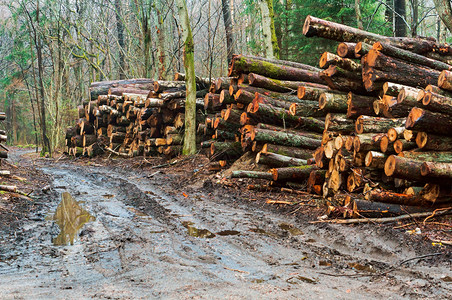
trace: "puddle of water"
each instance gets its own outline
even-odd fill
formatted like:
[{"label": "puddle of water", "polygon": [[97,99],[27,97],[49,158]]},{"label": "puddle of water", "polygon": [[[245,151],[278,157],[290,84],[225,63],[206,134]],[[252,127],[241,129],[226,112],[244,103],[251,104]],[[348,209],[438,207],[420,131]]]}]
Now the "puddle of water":
[{"label": "puddle of water", "polygon": [[369,265],[362,265],[358,263],[348,263],[348,266],[356,270],[360,271],[364,271],[372,273],[375,273],[376,271],[373,266]]},{"label": "puddle of water", "polygon": [[95,217],[93,216],[87,211],[80,206],[81,201],[76,201],[67,191],[62,194],[62,199],[55,212],[53,219],[56,222],[60,229],[60,233],[57,237],[53,239],[53,244],[57,246],[64,245],[73,245],[76,236],[83,226],[83,225],[87,223],[95,220]]},{"label": "puddle of water", "polygon": [[317,284],[317,281],[303,276],[293,276],[295,277],[291,277],[286,280],[289,284],[300,284],[298,283],[303,282],[313,284]]},{"label": "puddle of water", "polygon": [[287,231],[292,235],[296,236],[300,235],[303,235],[304,233],[299,229],[290,224],[282,223],[278,226],[283,230]]},{"label": "puddle of water", "polygon": [[200,229],[193,226],[194,223],[189,221],[183,221],[182,224],[185,228],[187,228],[189,236],[204,238],[211,238],[215,237],[215,234],[206,229]]},{"label": "puddle of water", "polygon": [[220,236],[226,236],[239,235],[240,233],[239,231],[231,230],[225,230],[215,233]]},{"label": "puddle of water", "polygon": [[249,231],[260,234],[267,235],[273,237],[278,237],[277,234],[263,230],[263,229],[257,227],[255,228],[250,228]]}]

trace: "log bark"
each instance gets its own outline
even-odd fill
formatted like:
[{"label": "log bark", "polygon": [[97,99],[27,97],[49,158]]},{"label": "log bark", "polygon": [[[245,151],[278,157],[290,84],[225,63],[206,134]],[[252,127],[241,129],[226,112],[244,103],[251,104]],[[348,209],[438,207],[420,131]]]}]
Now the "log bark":
[{"label": "log bark", "polygon": [[410,111],[408,118],[407,116],[405,127],[408,129],[441,135],[452,136],[452,131],[449,129],[452,128],[452,120],[450,116],[438,113],[435,113],[415,107]]},{"label": "log bark", "polygon": [[319,65],[322,69],[326,69],[331,66],[336,66],[342,69],[353,72],[361,72],[361,65],[353,60],[347,58],[343,58],[335,54],[327,52],[324,52],[321,57],[320,60]]},{"label": "log bark", "polygon": [[350,119],[355,119],[362,115],[366,115],[371,116],[375,115],[373,106],[373,102],[376,101],[374,97],[365,96],[353,94],[352,92],[349,92],[347,96],[347,112],[346,116]]},{"label": "log bark", "polygon": [[439,162],[452,163],[452,152],[448,151],[430,151],[424,152],[406,151],[408,152],[403,152],[398,155],[408,159],[412,159],[422,161],[435,162]]},{"label": "log bark", "polygon": [[319,77],[318,71],[313,71],[305,69],[281,65],[257,59],[247,56],[238,55],[232,58],[233,60],[229,70],[229,76],[236,76],[241,73],[256,73],[267,77],[284,80],[303,81],[324,84],[323,80]]},{"label": "log bark", "polygon": [[275,168],[270,170],[273,176],[272,177],[274,181],[290,181],[294,180],[297,181],[306,180],[309,178],[311,171],[318,169],[315,165],[309,165],[307,166],[290,167],[284,168]]},{"label": "log bark", "polygon": [[302,133],[296,134],[268,130],[256,128],[253,130],[254,136],[251,140],[279,145],[298,147],[309,149],[315,149],[321,146],[321,140],[315,139],[308,137],[302,135]]},{"label": "log bark", "polygon": [[443,62],[428,58],[428,57],[411,52],[391,45],[391,44],[384,42],[377,42],[373,44],[373,49],[381,52],[388,56],[396,58],[407,61],[411,63],[417,64],[441,71],[444,70],[452,70],[452,66]]},{"label": "log bark", "polygon": [[385,136],[385,134],[381,133],[367,133],[365,134],[359,134],[354,137],[353,143],[353,147],[356,153],[357,152],[363,152],[379,150],[380,148],[380,144],[381,138]]},{"label": "log bark", "polygon": [[336,132],[343,134],[347,134],[351,133],[355,131],[355,123],[354,121],[347,118],[345,114],[328,114],[325,118],[325,131],[329,131]]},{"label": "log bark", "polygon": [[430,92],[426,92],[422,102],[426,109],[433,112],[437,112],[445,114],[452,115],[452,98],[451,98]]},{"label": "log bark", "polygon": [[389,156],[385,154],[380,152],[374,151],[370,151],[366,154],[365,161],[365,166],[368,167],[380,169],[384,169],[385,163],[388,157]]},{"label": "log bark", "polygon": [[[415,195],[410,195],[381,190],[377,189],[373,189],[366,195],[366,199],[373,202],[378,202],[382,203],[395,204],[407,206],[421,206],[415,209],[409,212],[421,212],[426,210],[420,207],[431,207],[432,202],[426,200],[422,198]],[[399,212],[402,213],[402,211]]]},{"label": "log bark", "polygon": [[[439,88],[449,91],[452,91],[452,73],[451,71],[443,70],[440,75],[437,82]],[[434,84],[436,83],[431,83]]]},{"label": "log bark", "polygon": [[255,160],[257,164],[264,164],[269,166],[278,168],[285,167],[300,166],[307,165],[307,160],[292,157],[278,154],[269,152],[266,153],[260,152],[256,155],[256,160]]},{"label": "log bark", "polygon": [[324,87],[323,80],[320,85],[319,83],[313,84],[308,82],[298,81],[292,81],[276,79],[269,78],[258,74],[253,73],[249,73],[248,76],[250,86],[257,87],[272,91],[284,93],[297,91],[298,86],[307,86],[320,87]]},{"label": "log bark", "polygon": [[184,81],[167,81],[157,80],[159,81],[154,81],[153,86],[153,88],[154,92],[159,93],[160,93],[166,90],[171,89],[177,88],[178,89],[185,89],[186,82]]},{"label": "log bark", "polygon": [[337,53],[340,57],[344,58],[348,58],[352,59],[357,58],[357,57],[355,53],[355,49],[356,43],[352,43],[342,42],[343,43],[339,43],[337,47]]},{"label": "log bark", "polygon": [[321,94],[327,92],[335,92],[329,88],[329,87],[325,85],[324,87],[319,87],[303,86],[299,86],[297,90],[297,96],[299,99],[312,100],[318,100]]},{"label": "log bark", "polygon": [[384,169],[386,175],[410,180],[415,181],[423,181],[424,179],[421,173],[421,168],[422,162],[420,161],[399,156],[391,155],[386,161]]},{"label": "log bark", "polygon": [[346,113],[348,108],[347,103],[348,99],[347,98],[347,94],[343,93],[344,94],[334,93],[322,93],[319,98],[319,103],[318,105],[319,109],[329,113]]},{"label": "log bark", "polygon": [[272,180],[273,176],[272,177],[272,173],[267,172],[251,171],[247,171],[241,170],[243,171],[233,171],[231,174],[231,178],[246,178],[259,179]]},{"label": "log bark", "polygon": [[394,46],[408,50],[417,53],[421,54],[433,51],[437,46],[435,42],[431,40],[415,38],[392,38],[383,36],[337,23],[316,18],[312,16],[308,16],[305,21],[303,28],[303,34],[308,37],[316,36],[341,42],[364,42],[370,44],[380,41],[384,41]]},{"label": "log bark", "polygon": [[424,150],[445,151],[452,151],[452,137],[433,135],[435,134],[431,134],[424,132],[418,132],[416,136],[416,143],[419,148]]},{"label": "log bark", "polygon": [[378,117],[364,116],[359,116],[355,123],[355,129],[358,134],[365,133],[376,133],[387,132],[390,128],[403,126],[406,120],[404,118],[394,119],[390,119]]},{"label": "log bark", "polygon": [[267,143],[263,145],[261,152],[264,153],[273,153],[287,156],[291,156],[297,158],[307,160],[311,158],[313,158],[313,151],[311,150],[297,147],[293,147],[281,145]]}]

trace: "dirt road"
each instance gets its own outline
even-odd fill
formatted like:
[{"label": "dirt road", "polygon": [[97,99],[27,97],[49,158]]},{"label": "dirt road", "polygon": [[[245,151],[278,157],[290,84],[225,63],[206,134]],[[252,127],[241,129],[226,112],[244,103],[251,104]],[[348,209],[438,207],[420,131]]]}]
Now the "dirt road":
[{"label": "dirt road", "polygon": [[[289,216],[247,204],[223,191],[210,196],[207,192],[208,186],[184,194],[171,184],[172,175],[161,172],[149,178],[136,170],[112,169],[108,167],[83,167],[64,161],[56,164],[48,162],[40,165],[43,172],[53,177],[52,188],[37,201],[39,208],[25,223],[20,230],[3,234],[0,238],[0,299],[73,299],[96,298],[128,299],[147,298],[184,299],[371,299],[444,299],[452,296],[451,271],[451,257],[444,248],[416,250],[414,246],[405,242],[403,235],[390,234],[374,225],[353,227],[302,223]],[[436,255],[416,259],[400,264],[404,260],[430,254]],[[71,232],[73,226],[80,232]]]}]

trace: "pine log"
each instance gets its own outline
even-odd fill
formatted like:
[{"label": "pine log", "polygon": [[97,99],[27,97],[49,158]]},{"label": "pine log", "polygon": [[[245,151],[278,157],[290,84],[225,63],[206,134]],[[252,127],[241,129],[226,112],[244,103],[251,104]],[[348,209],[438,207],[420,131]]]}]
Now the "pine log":
[{"label": "pine log", "polygon": [[449,129],[452,128],[452,120],[450,116],[438,113],[434,113],[420,108],[414,107],[410,112],[409,116],[407,117],[405,127],[408,129],[420,131],[441,135],[452,136],[452,131]]},{"label": "pine log", "polygon": [[246,178],[259,179],[272,180],[272,177],[273,179],[272,173],[267,172],[251,171],[232,171],[231,176],[231,178]]},{"label": "pine log", "polygon": [[159,93],[160,93],[166,90],[174,88],[184,89],[185,87],[185,81],[154,81],[154,89],[153,87],[154,92]]},{"label": "pine log", "polygon": [[312,16],[307,16],[303,28],[303,34],[308,37],[312,37],[315,36],[337,41],[342,42],[364,42],[370,44],[380,41],[388,43],[393,46],[397,47],[417,53],[422,54],[430,52],[439,47],[433,40],[416,38],[394,38],[383,36],[337,23],[316,18]]},{"label": "pine log", "polygon": [[318,105],[319,109],[329,113],[343,113],[347,112],[347,94],[331,93],[325,92],[327,93],[322,93],[319,98],[319,103]]},{"label": "pine log", "polygon": [[445,151],[452,151],[452,137],[433,135],[435,134],[431,134],[424,132],[418,132],[416,138],[416,143],[418,147],[424,150]]},{"label": "pine log", "polygon": [[388,56],[396,58],[407,61],[411,63],[417,64],[441,71],[444,70],[452,70],[452,66],[446,63],[429,58],[425,56],[421,55],[393,46],[386,42],[380,42],[380,41],[373,44],[373,49],[381,52]]},{"label": "pine log", "polygon": [[405,157],[405,158],[417,160],[422,161],[435,162],[439,162],[452,163],[452,152],[445,151],[437,152],[439,151],[419,152],[411,151],[407,151],[399,154],[399,156]]},{"label": "pine log", "polygon": [[351,133],[355,131],[355,123],[353,120],[347,119],[346,115],[344,114],[328,114],[325,118],[325,131],[329,131],[342,133],[343,134],[347,134]]},{"label": "pine log", "polygon": [[452,115],[452,98],[433,93],[434,92],[426,92],[422,102],[426,109],[433,112],[437,112],[445,114]]},{"label": "pine log", "polygon": [[319,76],[318,71],[315,71],[276,64],[247,56],[238,55],[233,58],[229,71],[229,76],[235,76],[241,73],[255,73],[267,77],[284,80],[303,81],[324,84],[323,80]]},{"label": "pine log", "polygon": [[347,58],[343,58],[335,54],[327,52],[324,52],[321,57],[320,60],[319,65],[322,69],[326,69],[331,66],[336,66],[342,69],[353,72],[361,72],[361,65],[353,60]]},{"label": "pine log", "polygon": [[389,142],[394,142],[398,139],[400,139],[403,137],[403,133],[405,130],[405,128],[403,127],[393,127],[389,129],[388,128],[387,134]]},{"label": "pine log", "polygon": [[287,66],[297,68],[309,70],[316,72],[320,71],[319,69],[313,66],[296,62],[284,60],[261,57],[257,56],[247,55],[247,57],[254,58],[252,59],[268,62],[279,65]]},{"label": "pine log", "polygon": [[399,178],[408,179],[414,181],[423,181],[424,179],[421,173],[421,169],[422,161],[420,161],[399,156],[391,155],[386,161],[384,169],[386,175],[395,177]]},{"label": "pine log", "polygon": [[306,180],[309,178],[311,171],[315,170],[318,168],[316,166],[312,165],[308,165],[306,166],[291,167],[279,168],[275,168],[270,170],[273,176],[272,177],[274,181],[287,181],[296,180],[297,182],[301,180]]},{"label": "pine log", "polygon": [[366,115],[370,116],[375,115],[375,113],[373,107],[373,103],[376,99],[374,97],[364,96],[354,94],[350,91],[347,95],[347,118],[355,119],[361,115]]},{"label": "pine log", "polygon": [[360,41],[356,43],[355,48],[355,56],[359,58],[364,56],[365,55],[372,49],[372,45]]},{"label": "pine log", "polygon": [[[376,50],[370,50],[368,54],[364,57],[366,68],[363,68],[363,74],[364,84],[367,91],[374,91],[378,86],[374,83],[389,81],[405,85],[426,87],[427,85],[437,83],[440,73],[439,71],[428,68],[415,65],[393,58],[387,56]],[[410,74],[410,76],[403,75],[405,74]]]},{"label": "pine log", "polygon": [[[392,191],[386,191],[377,189],[373,189],[366,195],[366,199],[370,201],[375,202],[395,204],[407,206],[414,206],[427,207],[431,206],[432,202],[426,200],[418,196],[391,192]],[[409,212],[417,212],[426,211],[418,207],[417,209]]]},{"label": "pine log", "polygon": [[423,162],[421,166],[421,175],[423,176],[427,176],[437,178],[452,180],[452,163],[436,162]]},{"label": "pine log", "polygon": [[254,161],[258,164],[264,164],[269,166],[278,168],[282,167],[286,167],[297,166],[307,165],[307,160],[292,157],[278,154],[269,152],[263,153],[264,152],[260,152],[256,155],[256,160]]},{"label": "pine log", "polygon": [[365,166],[368,167],[380,169],[384,169],[385,163],[388,157],[389,156],[385,154],[380,152],[374,151],[370,151],[366,154],[365,161]]},{"label": "pine log", "polygon": [[302,132],[295,134],[284,132],[273,131],[264,129],[255,128],[252,133],[253,135],[252,140],[280,145],[298,147],[309,149],[315,149],[321,146],[321,142],[319,139],[314,139],[310,137],[304,136]]},{"label": "pine log", "polygon": [[358,134],[365,133],[370,133],[387,132],[390,128],[404,126],[406,119],[402,118],[398,119],[390,119],[377,117],[365,116],[359,116],[355,123],[355,129]]},{"label": "pine log", "polygon": [[297,158],[306,160],[312,158],[313,158],[313,152],[312,150],[296,147],[292,147],[267,143],[263,145],[261,152],[264,153],[273,153],[287,156],[291,156]]},{"label": "pine log", "polygon": [[380,148],[380,144],[381,138],[385,136],[385,134],[381,133],[367,133],[365,134],[359,134],[354,137],[353,146],[355,152],[365,152],[379,150]]},{"label": "pine log", "polygon": [[342,42],[343,43],[339,43],[337,47],[337,53],[340,57],[344,58],[348,58],[352,59],[357,58],[357,57],[355,53],[355,49],[356,43],[352,43]]}]

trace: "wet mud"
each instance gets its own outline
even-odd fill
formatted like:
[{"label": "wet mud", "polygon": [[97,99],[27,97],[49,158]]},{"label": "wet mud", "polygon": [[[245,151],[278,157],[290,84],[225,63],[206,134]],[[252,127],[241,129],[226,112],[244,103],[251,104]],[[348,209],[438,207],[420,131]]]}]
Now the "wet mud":
[{"label": "wet mud", "polygon": [[68,161],[62,163],[42,162],[38,167],[52,178],[51,188],[35,200],[39,208],[15,232],[5,231],[0,238],[0,299],[78,299],[91,298],[136,299],[142,298],[193,299],[448,299],[452,293],[451,256],[447,248],[418,249],[404,239],[375,226],[339,226],[327,224],[310,224],[291,215],[262,208],[217,188],[210,183],[179,191],[172,175],[161,172],[149,178],[147,173],[112,167],[79,166]]}]

